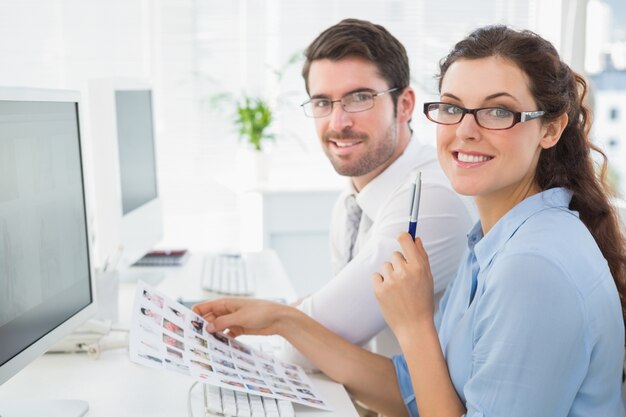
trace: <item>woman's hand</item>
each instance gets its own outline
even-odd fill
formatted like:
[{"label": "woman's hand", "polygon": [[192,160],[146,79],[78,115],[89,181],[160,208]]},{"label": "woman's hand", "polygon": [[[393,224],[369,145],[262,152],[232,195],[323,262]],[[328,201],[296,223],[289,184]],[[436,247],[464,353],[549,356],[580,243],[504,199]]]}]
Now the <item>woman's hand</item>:
[{"label": "woman's hand", "polygon": [[243,298],[223,298],[196,304],[191,308],[194,312],[208,321],[206,328],[207,332],[214,332],[228,330],[229,335],[236,337],[240,335],[269,335],[278,334],[280,320],[291,307],[273,302],[263,300]]},{"label": "woman's hand", "polygon": [[421,239],[417,238],[413,241],[409,233],[403,233],[398,238],[403,253],[395,252],[390,261],[384,264],[380,273],[374,273],[373,282],[375,293],[385,320],[392,329],[398,339],[408,332],[411,326],[424,321],[432,322],[434,311],[433,280],[427,254],[422,244]]}]

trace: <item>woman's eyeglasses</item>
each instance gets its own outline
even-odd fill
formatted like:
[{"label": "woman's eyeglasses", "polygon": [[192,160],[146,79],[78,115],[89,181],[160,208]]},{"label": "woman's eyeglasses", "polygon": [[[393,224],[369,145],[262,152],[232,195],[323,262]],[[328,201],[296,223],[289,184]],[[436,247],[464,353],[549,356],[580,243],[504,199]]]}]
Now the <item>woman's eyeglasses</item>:
[{"label": "woman's eyeglasses", "polygon": [[518,123],[524,122],[538,118],[544,115],[546,111],[536,111],[516,112],[500,107],[489,107],[470,109],[447,103],[439,102],[429,102],[424,104],[423,112],[429,120],[436,123],[444,125],[452,125],[460,123],[467,114],[472,114],[478,125],[486,129],[495,130],[503,130],[511,128]]}]

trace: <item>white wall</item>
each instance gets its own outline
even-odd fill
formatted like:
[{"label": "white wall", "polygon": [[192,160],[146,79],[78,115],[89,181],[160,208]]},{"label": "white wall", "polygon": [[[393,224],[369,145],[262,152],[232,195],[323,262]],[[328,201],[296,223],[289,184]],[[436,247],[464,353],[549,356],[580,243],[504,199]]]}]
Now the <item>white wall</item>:
[{"label": "white wall", "polygon": [[[159,177],[164,206],[165,236],[162,246],[181,246],[202,250],[226,247],[237,248],[240,243],[240,209],[236,191],[230,187],[228,178],[236,175],[235,155],[239,145],[232,125],[230,106],[219,114],[208,107],[206,98],[224,91],[260,94],[276,105],[276,143],[270,148],[270,182],[319,188],[336,186],[340,181],[320,151],[311,120],[304,117],[298,105],[306,99],[299,63],[284,70],[284,79],[278,83],[273,70],[281,67],[294,52],[301,51],[321,30],[345,17],[365,18],[384,25],[405,44],[409,53],[419,102],[432,98],[436,91],[433,77],[437,63],[454,42],[479,25],[501,22],[545,32],[556,44],[560,42],[560,21],[545,18],[546,14],[553,16],[561,10],[561,0],[491,0],[478,3],[456,0],[441,3],[424,0],[320,0],[313,2],[286,0],[80,0],[0,0],[0,84],[85,90],[88,79],[117,76],[142,78],[154,83]],[[429,141],[434,142],[434,128],[416,111],[413,126],[417,134]]]},{"label": "white wall", "polygon": [[[0,78],[2,85],[79,89],[86,96],[88,79],[107,77],[129,77],[145,79],[153,83],[155,91],[155,108],[159,161],[160,186],[164,201],[166,241],[175,246],[236,246],[238,222],[235,193],[212,183],[211,177],[215,170],[228,166],[223,156],[233,152],[235,143],[231,133],[212,128],[205,134],[199,134],[205,124],[199,103],[195,76],[197,53],[196,2],[187,0],[103,0],[91,1],[69,0],[31,0],[19,1],[1,0],[0,5]],[[233,145],[215,149],[215,137],[232,139]],[[90,129],[85,117],[82,127],[88,138]]]}]

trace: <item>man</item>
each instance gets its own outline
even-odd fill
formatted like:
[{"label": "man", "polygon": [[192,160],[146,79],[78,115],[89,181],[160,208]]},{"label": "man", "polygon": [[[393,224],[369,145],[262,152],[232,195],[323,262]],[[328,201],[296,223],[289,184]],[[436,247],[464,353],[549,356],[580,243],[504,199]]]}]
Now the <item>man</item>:
[{"label": "man", "polygon": [[[409,85],[410,73],[407,54],[400,42],[381,26],[354,19],[346,19],[322,32],[306,50],[303,76],[310,100],[303,104],[304,113],[313,118],[322,148],[337,172],[351,179],[348,189],[340,195],[332,214],[331,236],[332,266],[335,276],[328,284],[301,302],[298,308],[344,338],[356,344],[370,343],[369,349],[387,355],[401,353],[381,314],[371,286],[371,277],[399,248],[396,237],[407,230],[413,184],[418,170],[422,176],[422,190],[417,231],[429,255],[435,282],[435,292],[441,294],[455,273],[466,244],[466,233],[472,225],[471,207],[452,191],[438,164],[435,149],[421,143],[415,138],[409,125],[415,105],[415,93]],[[287,345],[280,354],[284,359],[308,366],[307,361]]]}]

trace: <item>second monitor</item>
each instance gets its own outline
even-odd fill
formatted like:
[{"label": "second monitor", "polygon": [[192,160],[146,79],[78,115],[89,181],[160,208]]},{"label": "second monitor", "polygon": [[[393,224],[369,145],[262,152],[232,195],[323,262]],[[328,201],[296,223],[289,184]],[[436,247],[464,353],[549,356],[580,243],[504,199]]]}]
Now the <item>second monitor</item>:
[{"label": "second monitor", "polygon": [[161,240],[163,232],[161,203],[158,190],[154,120],[153,115],[153,95],[150,85],[141,81],[126,79],[104,79],[91,81],[89,91],[89,106],[93,155],[96,222],[95,241],[95,251],[96,267],[100,270],[119,269],[121,280],[133,280],[128,268]]}]

